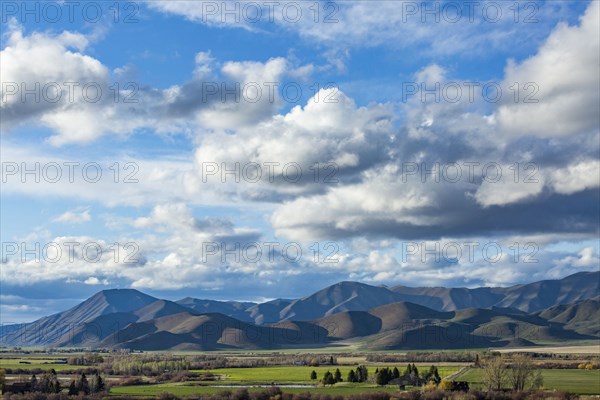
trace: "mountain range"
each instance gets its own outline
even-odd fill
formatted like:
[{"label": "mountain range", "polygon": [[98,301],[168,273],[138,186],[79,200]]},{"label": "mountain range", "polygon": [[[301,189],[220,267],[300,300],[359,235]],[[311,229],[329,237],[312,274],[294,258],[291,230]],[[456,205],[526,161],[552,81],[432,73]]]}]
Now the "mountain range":
[{"label": "mountain range", "polygon": [[0,346],[21,346],[119,348],[139,350],[170,350],[279,349],[283,348],[355,345],[365,349],[453,349],[535,345],[539,343],[555,343],[600,339],[600,272],[582,272],[557,280],[548,280],[508,287],[454,288],[435,287],[373,286],[356,282],[341,282],[299,299],[278,299],[262,303],[205,300],[188,297],[175,302],[156,298],[133,289],[113,289],[101,291],[71,309],[25,324],[4,326],[0,334]]}]

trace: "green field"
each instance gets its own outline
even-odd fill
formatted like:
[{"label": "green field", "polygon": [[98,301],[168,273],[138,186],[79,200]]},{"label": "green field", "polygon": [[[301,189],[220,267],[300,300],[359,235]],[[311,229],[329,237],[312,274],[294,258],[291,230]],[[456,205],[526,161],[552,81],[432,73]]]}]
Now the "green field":
[{"label": "green field", "polygon": [[[279,367],[231,368],[211,370],[211,372],[220,377],[220,380],[212,382],[205,382],[201,384],[179,383],[172,383],[152,385],[142,385],[114,387],[110,390],[112,395],[154,396],[166,391],[175,395],[210,394],[228,390],[234,392],[240,388],[234,387],[218,387],[225,385],[238,386],[242,387],[246,386],[293,385],[318,385],[317,381],[310,380],[310,372],[315,370],[320,380],[326,371],[334,372],[338,367],[345,379],[350,369],[356,369],[350,366],[322,366],[318,367],[298,366],[283,366]],[[291,393],[301,393],[307,391],[328,394],[337,394],[341,395],[381,391],[392,393],[398,391],[397,386],[389,386],[383,387],[368,383],[348,383],[342,382],[329,387],[284,388],[280,390]],[[437,367],[442,378],[458,371],[462,366],[458,365],[445,365]],[[368,365],[369,373],[374,375],[376,368],[384,366],[392,367],[397,366],[402,372],[406,365],[380,364],[382,365]],[[265,387],[250,387],[249,391],[264,391]],[[430,364],[416,365],[420,368],[428,369]]]},{"label": "green field", "polygon": [[0,368],[10,368],[14,369],[18,368],[23,369],[38,369],[36,368],[47,370],[54,369],[58,371],[76,369],[83,368],[79,366],[63,364],[54,364],[55,359],[49,358],[43,358],[28,357],[24,358],[0,358]]},{"label": "green field", "polygon": [[[282,384],[315,383],[309,379],[312,370],[316,371],[319,379],[322,378],[326,371],[334,372],[338,367],[342,374],[342,378],[346,379],[349,371],[356,367],[348,366],[322,366],[318,367],[300,366],[282,366],[280,367],[242,368],[231,368],[211,370],[211,372],[222,377],[222,382],[231,383],[251,384],[272,383]],[[445,366],[438,366],[438,370],[441,377],[447,376],[460,370],[460,365]],[[368,369],[370,374],[374,374],[376,368],[385,366],[393,368],[396,365],[401,373],[407,366],[403,364],[389,365],[391,364],[371,365],[367,364]],[[421,365],[417,364],[418,368],[424,370],[428,369],[431,365]]]},{"label": "green field", "polygon": [[[583,395],[596,395],[600,394],[600,370],[586,370],[572,369],[568,370],[562,369],[549,369],[541,371],[544,381],[544,388],[552,390],[561,390]],[[482,370],[470,369],[464,373],[457,377],[456,380],[468,381],[475,388],[482,388]]]}]

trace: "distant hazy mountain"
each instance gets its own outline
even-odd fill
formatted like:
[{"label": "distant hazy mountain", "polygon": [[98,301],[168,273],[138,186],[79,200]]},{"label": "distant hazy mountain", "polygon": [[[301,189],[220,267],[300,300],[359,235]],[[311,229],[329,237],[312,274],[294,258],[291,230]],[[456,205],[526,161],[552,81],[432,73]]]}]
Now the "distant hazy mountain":
[{"label": "distant hazy mountain", "polygon": [[330,286],[311,295],[294,301],[286,307],[280,313],[281,320],[310,320],[345,311],[362,311],[371,309],[378,306],[395,302],[400,301],[400,297],[386,288],[381,287],[377,287],[355,282],[340,282],[340,283]]},{"label": "distant hazy mountain", "polygon": [[524,285],[519,285],[507,288],[504,299],[496,305],[503,307],[512,307],[529,312],[534,312],[546,308],[562,304],[566,304],[596,297],[600,292],[600,272],[582,272],[564,278],[560,280],[546,280]]},{"label": "distant hazy mountain", "polygon": [[254,305],[246,310],[249,314],[250,318],[258,324],[274,323],[281,320],[281,314],[282,310],[286,308],[292,301],[292,300],[277,299],[263,303]]},{"label": "distant hazy mountain", "polygon": [[226,301],[204,300],[188,297],[181,300],[177,301],[178,304],[191,309],[199,313],[218,313],[236,318],[241,320],[252,321],[249,314],[246,310],[251,307],[256,305],[256,303],[246,302]]},{"label": "distant hazy mountain", "polygon": [[4,327],[0,335],[0,346],[72,346],[126,348],[145,350],[162,350],[277,349],[289,347],[330,344],[342,341],[354,341],[368,349],[427,349],[517,346],[596,339],[600,338],[600,272],[576,274],[557,281],[545,281],[505,288],[437,288],[377,287],[355,282],[341,282],[298,300],[275,300],[263,303],[228,302],[187,298],[176,302],[161,300],[132,289],[116,289],[102,291],[69,310],[26,324]]},{"label": "distant hazy mountain", "polygon": [[406,296],[406,300],[432,308],[449,311],[472,307],[485,308],[493,307],[514,308],[527,312],[533,312],[560,304],[572,303],[581,300],[596,297],[600,291],[600,272],[582,272],[557,280],[546,280],[523,285],[518,285],[505,288],[490,288],[486,287],[473,289],[461,288],[445,288],[441,287],[431,288],[414,288],[402,286],[392,287],[392,291],[400,295]]},{"label": "distant hazy mountain", "polygon": [[441,311],[452,311],[467,308],[511,308],[530,313],[557,305],[571,303],[598,296],[600,292],[600,272],[581,272],[559,280],[547,280],[524,285],[518,285],[504,288],[500,287],[465,288],[419,287],[396,286],[391,288],[376,286],[355,282],[340,282],[300,299],[292,300],[279,299],[259,304],[252,303],[228,302],[187,298],[176,302],[200,313],[219,313],[248,322],[259,324],[273,323],[285,320],[313,320],[344,311],[367,311],[378,306],[396,302],[407,301]]}]

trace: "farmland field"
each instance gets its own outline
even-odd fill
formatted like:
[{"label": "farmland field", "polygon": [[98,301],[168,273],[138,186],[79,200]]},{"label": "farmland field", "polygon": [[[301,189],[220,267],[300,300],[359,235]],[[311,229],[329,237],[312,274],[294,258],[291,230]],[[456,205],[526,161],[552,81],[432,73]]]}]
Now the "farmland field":
[{"label": "farmland field", "polygon": [[[596,394],[600,394],[600,370],[559,369],[544,369],[542,373],[545,389],[568,391],[577,394],[585,395]],[[482,388],[482,375],[481,370],[474,369],[470,369],[458,376],[456,380],[463,380],[469,382],[473,388]]]},{"label": "farmland field", "polygon": [[[370,393],[378,391],[392,393],[398,390],[396,385],[378,386],[373,383],[376,369],[385,367],[392,368],[396,367],[402,372],[406,369],[406,362],[381,362],[367,361],[367,356],[363,354],[349,354],[336,358],[338,365],[323,365],[316,367],[301,365],[237,367],[190,370],[193,372],[214,374],[215,381],[171,382],[152,383],[152,377],[142,377],[148,384],[133,384],[122,386],[113,386],[110,390],[110,395],[155,396],[167,392],[181,396],[200,394],[212,394],[225,391],[235,392],[244,387],[251,391],[263,391],[272,386],[279,386],[283,392],[298,393],[308,392],[337,395]],[[562,369],[543,369],[542,373],[545,390],[562,390],[581,395],[600,395],[600,370]],[[59,377],[64,383],[73,378],[65,371],[82,368],[76,365],[54,364],[58,360],[64,360],[75,355],[74,353],[56,354],[8,354],[0,359],[0,368],[29,370],[37,368],[47,370],[53,368],[59,373]],[[474,389],[482,388],[482,377],[481,370],[469,368],[467,362],[415,362],[420,371],[428,370],[432,364],[436,366],[442,378],[450,376],[455,380],[469,382]],[[231,362],[268,361],[270,354],[252,353],[238,353],[223,355]],[[356,368],[360,363],[368,367],[370,381],[363,383],[345,383],[349,371]],[[339,368],[344,381],[331,386],[322,387],[320,381],[328,370],[333,373]],[[122,380],[123,375],[106,375],[107,381],[116,383]],[[572,363],[577,357],[564,360],[558,359],[554,363]],[[313,370],[317,373],[317,379],[311,381],[310,377]],[[151,355],[168,357],[168,353],[154,353]],[[17,379],[19,375],[10,375],[9,382]],[[134,361],[136,355],[130,355]]]},{"label": "farmland field", "polygon": [[530,347],[520,348],[498,349],[498,351],[502,353],[523,352],[548,353],[561,354],[591,354],[600,355],[600,344],[593,345],[565,346],[554,346]]},{"label": "farmland field", "polygon": [[43,358],[28,357],[24,358],[0,358],[0,368],[23,369],[37,369],[37,368],[46,370],[55,369],[56,371],[69,370],[81,368],[81,366],[70,365],[64,364],[55,364],[56,359],[50,358]]},{"label": "farmland field", "polygon": [[[334,372],[336,368],[340,369],[343,378],[345,379],[349,371],[356,367],[335,365],[318,367],[300,366],[265,367],[249,368],[233,368],[217,369],[209,371],[220,377],[219,381],[204,383],[202,385],[186,383],[173,383],[153,385],[142,385],[115,387],[111,388],[111,394],[120,395],[150,396],[159,394],[163,392],[167,392],[177,395],[188,395],[201,393],[206,394],[215,393],[227,390],[235,392],[239,387],[250,386],[249,391],[261,391],[272,384],[279,385],[304,385],[308,387],[283,387],[283,391],[291,393],[301,393],[307,391],[328,394],[350,394],[381,391],[395,392],[399,389],[393,385],[383,387],[368,383],[355,383],[351,384],[342,382],[330,387],[311,387],[319,382],[309,380],[311,371],[316,371],[319,379],[328,371]],[[452,374],[460,370],[461,364],[443,365],[438,367],[439,372],[442,377]],[[392,367],[397,366],[401,372],[407,365],[401,364],[368,364],[369,374],[374,374],[376,368],[384,366]],[[417,364],[418,368],[428,369],[431,364]],[[222,387],[230,385],[234,387]]]},{"label": "farmland field", "polygon": [[[272,383],[276,385],[310,385],[316,383],[308,378],[313,369],[318,373],[319,378],[328,370],[333,371],[335,367],[291,367],[235,368],[213,370],[212,372],[221,376],[223,380],[204,384],[176,383],[115,387],[111,389],[111,394],[118,395],[148,396],[157,395],[163,392],[168,392],[176,395],[209,394],[228,390],[234,392],[239,389],[235,386],[250,386],[249,391],[262,391]],[[562,390],[583,395],[600,394],[600,370],[543,370],[544,388],[550,390]],[[391,392],[397,391],[397,387],[392,385],[383,387],[370,383],[358,384],[350,384],[342,382],[330,387],[285,387],[281,389],[285,392],[294,393],[311,392],[331,394],[351,394],[380,391]],[[469,381],[473,388],[481,388],[482,384],[481,371],[474,369],[469,369],[455,379]],[[447,376],[458,371],[460,366],[440,366],[439,370],[441,376]],[[351,367],[341,367],[342,376],[346,375]],[[374,373],[374,366],[369,366],[370,373]]]},{"label": "farmland field", "polygon": [[[257,368],[231,368],[211,370],[212,373],[222,376],[228,383],[238,382],[246,384],[275,382],[283,384],[288,382],[292,384],[297,383],[311,383],[310,376],[312,370],[316,371],[319,378],[323,376],[326,371],[334,372],[336,368],[340,369],[343,378],[345,378],[350,370],[356,368],[349,366],[337,366],[322,366],[318,367],[300,366],[267,367]],[[453,366],[439,366],[438,370],[441,377],[447,376],[458,371],[462,366],[455,365]],[[397,366],[401,372],[405,369],[406,365],[397,364],[393,365],[387,364],[380,364],[381,367],[385,366],[392,367]],[[373,365],[368,365],[369,371],[372,375],[379,366]],[[430,365],[423,364],[417,365],[419,369],[428,369]]]}]

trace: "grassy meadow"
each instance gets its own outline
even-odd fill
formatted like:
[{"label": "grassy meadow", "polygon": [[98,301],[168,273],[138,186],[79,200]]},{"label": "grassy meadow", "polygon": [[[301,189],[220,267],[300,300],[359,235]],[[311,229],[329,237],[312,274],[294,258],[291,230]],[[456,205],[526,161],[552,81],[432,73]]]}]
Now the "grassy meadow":
[{"label": "grassy meadow", "polygon": [[46,370],[55,369],[57,372],[67,370],[79,369],[81,366],[62,364],[57,364],[55,363],[57,359],[64,359],[63,357],[59,358],[52,358],[48,357],[44,358],[28,357],[22,357],[20,358],[0,358],[0,368],[4,369],[8,368],[15,369],[19,368],[24,370],[35,369],[41,369]]},{"label": "grassy meadow", "polygon": [[[600,370],[563,369],[543,369],[542,374],[544,381],[544,389],[566,391],[577,394],[584,395],[596,395],[600,394]],[[469,369],[455,379],[469,382],[473,388],[482,388],[482,371],[477,369]]]}]

